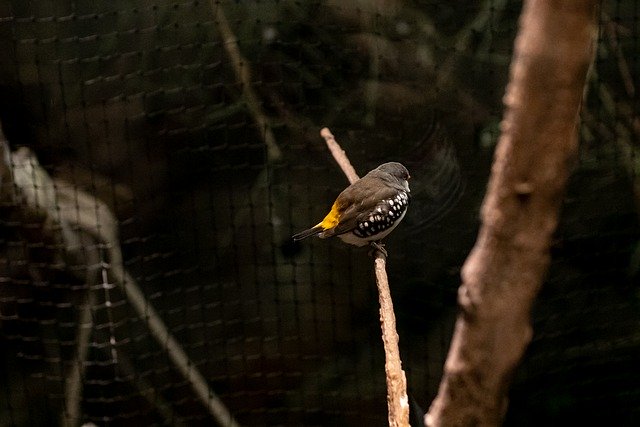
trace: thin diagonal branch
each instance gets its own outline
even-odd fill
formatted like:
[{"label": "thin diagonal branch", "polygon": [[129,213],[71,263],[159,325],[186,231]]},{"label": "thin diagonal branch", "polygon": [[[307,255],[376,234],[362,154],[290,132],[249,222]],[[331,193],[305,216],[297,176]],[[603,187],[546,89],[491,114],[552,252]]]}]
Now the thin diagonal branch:
[{"label": "thin diagonal branch", "polygon": [[237,40],[230,26],[223,9],[222,5],[214,0],[211,0],[211,4],[212,10],[217,20],[219,30],[223,40],[223,46],[229,57],[235,73],[241,85],[242,94],[252,115],[263,140],[265,141],[267,149],[267,154],[270,161],[276,161],[280,159],[282,155],[281,151],[271,130],[270,124],[259,97],[253,88],[251,77],[250,62],[244,57],[240,51]]},{"label": "thin diagonal branch", "polygon": [[359,180],[359,177],[349,160],[344,150],[340,146],[335,139],[334,136],[329,129],[325,127],[321,131],[320,133],[337,163],[343,171],[347,178],[351,184]]},{"label": "thin diagonal branch", "polygon": [[[406,377],[402,367],[398,343],[399,339],[396,329],[396,322],[386,269],[386,255],[380,250],[376,248],[374,265],[377,286],[379,291],[380,317],[382,333],[382,338],[385,354],[385,368],[387,387],[388,416],[389,426],[396,427],[409,427],[409,411],[408,398],[406,390]],[[352,184],[360,178],[352,166],[346,154],[337,142],[328,128],[322,128],[321,134],[334,158]]]}]

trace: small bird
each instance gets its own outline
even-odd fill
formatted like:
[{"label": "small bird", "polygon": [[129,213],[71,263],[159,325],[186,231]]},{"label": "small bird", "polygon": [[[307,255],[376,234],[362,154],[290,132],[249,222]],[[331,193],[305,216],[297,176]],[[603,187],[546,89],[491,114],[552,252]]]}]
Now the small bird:
[{"label": "small bird", "polygon": [[410,200],[410,191],[408,183],[410,176],[406,167],[397,162],[387,162],[374,169],[342,191],[334,202],[330,211],[320,223],[293,236],[294,242],[315,235],[324,238],[337,236],[346,243],[358,246],[372,245],[376,248],[385,252],[382,246],[379,242],[393,230],[405,216]]}]

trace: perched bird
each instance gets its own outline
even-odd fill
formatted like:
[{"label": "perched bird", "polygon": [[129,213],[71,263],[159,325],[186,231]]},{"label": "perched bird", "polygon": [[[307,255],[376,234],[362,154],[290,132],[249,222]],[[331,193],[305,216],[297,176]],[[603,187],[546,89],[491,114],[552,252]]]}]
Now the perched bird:
[{"label": "perched bird", "polygon": [[297,241],[312,236],[316,235],[322,238],[337,236],[346,243],[358,246],[363,246],[370,244],[382,250],[378,242],[385,237],[398,225],[405,215],[410,201],[410,191],[408,183],[410,176],[408,171],[402,164],[395,162],[389,162],[381,165],[369,172],[364,177],[352,184],[339,194],[330,211],[321,222],[314,226],[293,236],[293,240]]}]

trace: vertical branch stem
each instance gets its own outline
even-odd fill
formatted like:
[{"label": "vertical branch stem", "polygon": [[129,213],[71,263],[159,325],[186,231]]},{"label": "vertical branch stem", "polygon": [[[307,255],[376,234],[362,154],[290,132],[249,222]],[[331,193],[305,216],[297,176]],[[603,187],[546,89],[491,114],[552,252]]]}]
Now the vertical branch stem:
[{"label": "vertical branch stem", "polygon": [[[396,427],[409,427],[409,411],[408,398],[406,390],[406,378],[402,367],[398,343],[399,339],[396,329],[395,317],[386,270],[386,255],[380,250],[376,250],[374,267],[379,294],[380,316],[383,343],[385,354],[385,368],[387,388],[388,418],[389,426]],[[321,134],[334,158],[352,184],[360,179],[346,155],[328,128],[322,128]]]},{"label": "vertical branch stem", "polygon": [[396,323],[386,270],[386,256],[378,249],[375,259],[375,268],[376,280],[379,293],[380,315],[382,334],[382,338],[385,354],[385,368],[387,388],[388,417],[389,427],[398,427],[409,426],[409,409],[407,392],[406,377],[402,367],[399,351],[399,337],[396,331]]},{"label": "vertical branch stem", "polygon": [[81,406],[83,391],[84,380],[91,336],[93,329],[93,323],[91,311],[95,304],[96,299],[93,288],[95,281],[91,274],[96,272],[92,269],[88,268],[87,279],[87,290],[84,300],[79,309],[78,322],[76,336],[76,344],[73,359],[69,371],[65,380],[65,409],[62,414],[60,422],[60,426],[71,427],[81,425]]},{"label": "vertical branch stem", "polygon": [[460,310],[438,394],[425,418],[427,426],[498,426],[506,411],[508,389],[512,375],[532,337],[530,311],[550,261],[549,248],[558,220],[566,182],[577,151],[577,125],[587,72],[593,58],[597,29],[597,0],[527,0],[524,5],[505,100],[506,109],[487,192],[482,209],[482,225],[475,246],[464,264],[458,296]]}]

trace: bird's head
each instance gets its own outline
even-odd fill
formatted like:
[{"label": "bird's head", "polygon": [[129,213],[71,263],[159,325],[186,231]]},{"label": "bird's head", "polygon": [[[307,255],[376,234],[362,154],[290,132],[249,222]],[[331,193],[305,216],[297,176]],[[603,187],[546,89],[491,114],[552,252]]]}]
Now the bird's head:
[{"label": "bird's head", "polygon": [[396,162],[389,162],[381,165],[375,169],[379,171],[390,175],[401,183],[405,188],[407,192],[410,191],[408,185],[408,180],[410,179],[410,175],[406,167],[400,163]]}]

